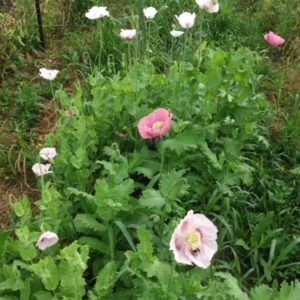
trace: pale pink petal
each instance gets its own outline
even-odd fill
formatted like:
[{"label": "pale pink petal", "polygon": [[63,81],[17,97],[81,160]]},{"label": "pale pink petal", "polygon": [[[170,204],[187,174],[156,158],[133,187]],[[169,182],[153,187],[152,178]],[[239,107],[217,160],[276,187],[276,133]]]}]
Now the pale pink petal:
[{"label": "pale pink petal", "polygon": [[57,243],[59,238],[58,237],[56,233],[48,231],[42,233],[39,238],[36,245],[40,250],[44,250],[52,246]]},{"label": "pale pink petal", "polygon": [[176,261],[181,263],[188,264],[193,263],[202,268],[207,268],[211,264],[211,260],[218,248],[216,240],[218,231],[215,225],[205,216],[201,214],[194,214],[192,210],[190,210],[177,226],[174,231],[170,243],[170,250],[172,250]]}]

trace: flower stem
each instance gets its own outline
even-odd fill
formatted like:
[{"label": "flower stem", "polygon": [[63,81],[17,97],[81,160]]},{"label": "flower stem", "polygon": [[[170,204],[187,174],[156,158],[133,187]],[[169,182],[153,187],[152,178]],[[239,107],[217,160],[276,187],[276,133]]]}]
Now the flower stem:
[{"label": "flower stem", "polygon": [[160,174],[162,174],[164,165],[164,149],[163,144],[163,140],[162,138],[160,139],[161,145],[161,159],[160,170]]},{"label": "flower stem", "polygon": [[198,69],[200,68],[202,56],[202,32],[203,22],[203,18],[200,14],[200,22],[199,37],[199,50],[198,65]]},{"label": "flower stem", "polygon": [[172,268],[169,276],[167,288],[167,291],[170,291],[170,287],[172,278],[175,270],[176,264],[177,263],[173,260],[172,264]]},{"label": "flower stem", "polygon": [[99,69],[101,69],[101,60],[102,52],[103,44],[103,40],[102,29],[101,22],[99,22],[98,30],[99,32],[99,38],[100,44],[98,63]]},{"label": "flower stem", "polygon": [[51,95],[52,99],[51,100],[55,99],[54,98],[54,93],[52,81],[50,81]]}]

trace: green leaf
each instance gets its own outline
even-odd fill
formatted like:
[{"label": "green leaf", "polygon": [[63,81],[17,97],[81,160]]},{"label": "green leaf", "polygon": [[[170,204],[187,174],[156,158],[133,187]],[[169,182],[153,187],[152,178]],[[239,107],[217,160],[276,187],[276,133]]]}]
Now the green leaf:
[{"label": "green leaf", "polygon": [[151,232],[148,230],[142,227],[137,230],[137,235],[139,240],[139,244],[137,246],[137,252],[145,254],[151,261],[153,258],[153,246],[151,238]]},{"label": "green leaf", "polygon": [[84,287],[86,283],[83,274],[87,267],[88,253],[88,246],[81,246],[75,242],[61,250],[60,254],[61,260],[59,267],[60,281],[61,290],[65,297],[71,298],[75,300],[81,300],[85,293],[85,289]]},{"label": "green leaf", "polygon": [[252,300],[273,300],[273,291],[268,286],[264,285],[261,285],[252,289],[250,295]]},{"label": "green leaf", "polygon": [[281,287],[278,298],[275,299],[278,300],[299,300],[300,290],[300,282],[292,283],[290,286],[287,282],[283,282],[281,286]]},{"label": "green leaf", "polygon": [[160,189],[161,193],[166,199],[175,200],[181,196],[185,193],[188,187],[187,180],[184,178],[182,178],[184,171],[181,171],[177,172],[176,170],[172,170],[171,172],[165,175],[163,175],[160,181]]},{"label": "green leaf", "polygon": [[300,166],[295,167],[294,169],[290,170],[290,174],[291,173],[295,175],[300,175]]},{"label": "green leaf", "polygon": [[138,174],[142,174],[144,176],[149,179],[152,179],[153,177],[153,171],[149,168],[142,167],[138,167],[136,170],[136,171]]},{"label": "green leaf", "polygon": [[93,291],[99,298],[97,299],[103,299],[111,294],[113,288],[118,276],[116,263],[114,261],[110,261],[112,262],[107,263],[103,269],[101,270],[97,276],[96,283],[94,287]]},{"label": "green leaf", "polygon": [[131,237],[128,231],[127,230],[126,226],[120,221],[115,221],[115,223],[119,228],[128,242],[133,251],[136,251],[136,249]]},{"label": "green leaf", "polygon": [[46,258],[42,259],[37,263],[32,265],[31,269],[41,280],[43,284],[47,290],[52,291],[56,289],[58,285],[59,281],[59,276],[58,269],[55,262],[52,257],[48,256]]},{"label": "green leaf", "polygon": [[54,300],[58,298],[55,297],[54,299],[52,294],[53,293],[51,293],[44,291],[40,291],[36,293],[32,296],[34,296],[36,300]]},{"label": "green leaf", "polygon": [[165,204],[165,198],[163,198],[159,191],[153,189],[149,189],[144,191],[139,201],[140,204],[145,207],[150,208],[158,208],[158,209],[162,208]]},{"label": "green leaf", "polygon": [[18,250],[20,255],[25,261],[29,261],[33,259],[37,254],[37,250],[32,241],[32,235],[29,230],[27,226],[21,226],[23,227],[17,229],[16,232],[17,238],[18,236],[18,241],[17,246],[18,244]]},{"label": "green leaf", "polygon": [[206,142],[204,141],[203,140],[200,144],[200,148],[202,152],[207,159],[210,165],[214,168],[221,171],[222,167],[219,162],[216,156],[209,148]]},{"label": "green leaf", "polygon": [[74,224],[77,230],[80,232],[86,233],[87,232],[95,232],[101,234],[107,230],[106,226],[100,223],[96,220],[96,217],[90,214],[77,214],[74,220]]},{"label": "green leaf", "polygon": [[79,238],[78,242],[83,245],[87,245],[92,249],[100,252],[101,253],[108,255],[110,254],[110,252],[107,246],[107,244],[99,240],[99,239],[87,236],[83,236]]},{"label": "green leaf", "polygon": [[221,277],[223,280],[224,278],[224,284],[226,285],[227,289],[226,288],[226,293],[231,296],[238,300],[249,300],[249,298],[247,294],[242,291],[238,284],[238,283],[237,279],[232,276],[232,275],[228,273],[223,273],[220,272],[216,273],[216,276]]},{"label": "green leaf", "polygon": [[7,238],[9,234],[9,232],[7,231],[3,231],[1,232],[0,233],[0,260],[1,262],[2,258],[5,248],[5,243]]},{"label": "green leaf", "polygon": [[12,205],[13,209],[15,213],[18,217],[23,218],[29,219],[31,216],[31,207],[30,202],[27,196],[25,195],[18,201]]}]

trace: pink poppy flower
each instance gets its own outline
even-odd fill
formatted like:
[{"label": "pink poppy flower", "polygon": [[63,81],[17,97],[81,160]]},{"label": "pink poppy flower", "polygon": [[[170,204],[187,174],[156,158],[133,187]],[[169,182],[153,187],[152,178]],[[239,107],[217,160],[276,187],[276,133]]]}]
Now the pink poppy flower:
[{"label": "pink poppy flower", "polygon": [[161,137],[166,134],[169,130],[171,126],[171,121],[173,116],[172,112],[171,114],[168,110],[162,108],[158,108],[148,115],[139,120],[138,127],[138,129],[140,134],[143,139],[150,139],[156,137]]},{"label": "pink poppy flower", "polygon": [[170,250],[173,251],[176,261],[180,263],[190,265],[194,264],[202,268],[206,268],[210,265],[212,257],[216,252],[218,248],[216,240],[218,231],[216,227],[207,217],[202,214],[194,214],[191,209],[181,221],[175,229],[172,235],[170,243]]},{"label": "pink poppy flower", "polygon": [[277,47],[283,44],[284,42],[285,44],[285,39],[280,36],[276,34],[271,31],[268,32],[268,33],[264,35],[264,38],[266,42],[272,46]]},{"label": "pink poppy flower", "polygon": [[57,243],[59,238],[58,237],[56,233],[48,231],[45,232],[40,235],[40,236],[36,245],[40,250],[44,250],[52,246]]}]

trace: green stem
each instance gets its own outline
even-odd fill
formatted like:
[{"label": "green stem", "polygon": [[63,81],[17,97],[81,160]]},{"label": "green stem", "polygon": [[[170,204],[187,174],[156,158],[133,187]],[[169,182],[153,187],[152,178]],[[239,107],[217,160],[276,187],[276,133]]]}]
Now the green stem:
[{"label": "green stem", "polygon": [[50,81],[51,94],[52,98],[51,100],[55,99],[54,98],[54,93],[52,81]]},{"label": "green stem", "polygon": [[160,139],[161,145],[161,161],[160,170],[160,174],[162,174],[164,165],[164,151],[163,142],[162,138]]},{"label": "green stem", "polygon": [[101,20],[99,23],[98,29],[99,33],[99,37],[100,45],[99,53],[98,64],[100,70],[101,68],[101,60],[102,52],[103,44],[103,40],[102,27]]},{"label": "green stem", "polygon": [[175,270],[176,264],[177,263],[173,260],[172,264],[172,268],[169,276],[167,288],[167,291],[170,291],[171,281],[172,278]]},{"label": "green stem", "polygon": [[108,234],[109,244],[110,248],[111,260],[114,260],[114,234],[113,230],[112,225],[108,223],[107,226],[108,230]]},{"label": "green stem", "polygon": [[199,37],[199,50],[198,65],[198,69],[200,68],[202,56],[202,46],[201,48],[202,40],[202,33],[203,27],[202,29],[203,25],[203,17],[201,16],[201,12],[200,14],[200,22]]}]

